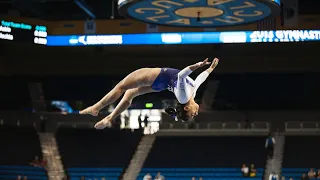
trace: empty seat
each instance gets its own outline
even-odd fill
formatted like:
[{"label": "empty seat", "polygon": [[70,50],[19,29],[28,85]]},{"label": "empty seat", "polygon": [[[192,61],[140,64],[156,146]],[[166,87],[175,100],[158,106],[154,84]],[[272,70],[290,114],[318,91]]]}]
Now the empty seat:
[{"label": "empty seat", "polygon": [[[189,180],[193,177],[201,177],[205,179],[209,179],[228,180],[245,180],[249,178],[246,178],[242,177],[241,169],[239,168],[143,168],[139,175],[138,179],[142,179],[147,173],[150,173],[152,177],[155,177],[159,171],[166,179],[177,179],[181,180],[185,179],[189,179]],[[252,179],[258,178],[262,179],[263,173],[263,169],[258,167],[256,177]]]},{"label": "empty seat", "polygon": [[46,180],[48,179],[47,176],[45,169],[43,168],[29,166],[25,166],[3,165],[1,166],[0,164],[0,179],[11,180],[16,180],[18,176],[22,176],[22,177],[26,176],[28,179],[37,180]]},{"label": "empty seat", "polygon": [[79,179],[83,176],[87,179],[92,179],[96,178],[101,179],[103,176],[107,179],[118,179],[121,175],[129,163],[141,138],[142,134],[141,132],[122,131],[115,129],[107,129],[100,131],[93,129],[85,129],[63,128],[58,130],[56,137],[59,146],[60,154],[62,155],[64,164],[67,169],[71,179]]},{"label": "empty seat", "polygon": [[[39,138],[35,129],[31,127],[30,128],[26,127],[18,127],[0,126],[0,143],[2,148],[0,148],[0,165],[28,165],[33,160],[35,156],[41,156],[41,149],[40,145]],[[12,153],[17,151],[20,150],[19,153]]]},{"label": "empty seat", "polygon": [[134,152],[141,138],[141,132],[120,131],[116,129],[108,129],[100,131],[93,129],[81,129],[67,128],[63,128],[58,130],[57,134],[56,136],[61,156],[62,155],[65,166],[69,168],[82,167],[86,168],[91,167],[103,167],[119,167],[123,168],[129,163]]},{"label": "empty seat", "polygon": [[208,167],[240,167],[242,163],[249,164],[254,164],[258,167],[264,167],[266,156],[264,145],[265,139],[264,137],[157,137],[157,138],[144,164],[144,167],[156,168],[179,167],[179,168],[186,167],[201,167],[199,168]]},{"label": "empty seat", "polygon": [[306,174],[308,173],[310,169],[308,168],[282,168],[282,176],[288,177],[292,177],[294,179],[300,179],[303,173],[307,173]]},{"label": "empty seat", "polygon": [[67,170],[69,175],[71,178],[72,179],[81,179],[79,178],[84,177],[87,179],[93,179],[97,178],[99,179],[103,177],[109,180],[110,179],[118,179],[121,174],[122,174],[123,170],[123,168],[68,168]]},{"label": "empty seat", "polygon": [[316,145],[319,140],[319,136],[287,136],[285,142],[284,154],[283,159],[283,167],[288,168],[308,168],[313,167],[317,168],[319,166],[319,162],[318,158],[316,158],[318,153],[320,152],[320,147]]}]

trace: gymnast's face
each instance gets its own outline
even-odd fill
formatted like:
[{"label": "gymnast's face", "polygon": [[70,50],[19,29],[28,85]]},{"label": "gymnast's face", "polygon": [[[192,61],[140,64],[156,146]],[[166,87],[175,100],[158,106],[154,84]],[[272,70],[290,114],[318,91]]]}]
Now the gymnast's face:
[{"label": "gymnast's face", "polygon": [[198,114],[199,109],[199,105],[193,100],[189,102],[189,104],[184,107],[184,110],[186,111],[186,115],[190,118],[188,119],[189,121],[194,119]]}]

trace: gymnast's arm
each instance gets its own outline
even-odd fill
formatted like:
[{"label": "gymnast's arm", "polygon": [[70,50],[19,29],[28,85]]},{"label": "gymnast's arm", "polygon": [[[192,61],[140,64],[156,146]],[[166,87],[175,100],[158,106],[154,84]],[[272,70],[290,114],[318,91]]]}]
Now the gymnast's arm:
[{"label": "gymnast's arm", "polygon": [[195,89],[198,89],[201,84],[206,80],[210,73],[212,73],[212,72],[218,64],[219,60],[218,58],[215,58],[209,68],[201,73],[202,74],[199,74],[195,80],[195,85],[196,85]]},{"label": "gymnast's arm", "polygon": [[208,62],[208,58],[204,60],[205,61],[199,62],[198,63],[188,66],[182,70],[178,73],[178,78],[185,78],[189,75],[195,70],[199,68],[208,64],[210,64],[210,62]]},{"label": "gymnast's arm", "polygon": [[187,103],[189,99],[191,94],[188,95],[187,91],[186,93],[186,80],[187,76],[193,72],[196,69],[200,67],[204,66],[211,63],[208,62],[208,58],[203,61],[189,66],[185,68],[181,71],[178,74],[177,85],[177,89],[178,89],[175,93],[176,96],[179,103],[183,104]]}]

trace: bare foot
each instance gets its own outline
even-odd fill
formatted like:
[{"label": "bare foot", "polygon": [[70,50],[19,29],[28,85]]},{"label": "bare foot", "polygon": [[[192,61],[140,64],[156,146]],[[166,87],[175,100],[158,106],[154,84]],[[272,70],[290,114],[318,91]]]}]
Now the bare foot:
[{"label": "bare foot", "polygon": [[97,116],[99,113],[99,111],[94,109],[93,106],[91,106],[85,109],[80,111],[79,114],[88,114],[93,116]]},{"label": "bare foot", "polygon": [[111,126],[112,118],[109,116],[106,117],[97,123],[96,123],[94,127],[97,129],[103,129],[107,127],[110,127]]}]

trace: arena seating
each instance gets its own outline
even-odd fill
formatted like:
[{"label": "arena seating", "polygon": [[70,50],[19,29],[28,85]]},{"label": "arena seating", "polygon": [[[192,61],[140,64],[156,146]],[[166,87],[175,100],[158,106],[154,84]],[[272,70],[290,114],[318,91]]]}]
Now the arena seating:
[{"label": "arena seating", "polygon": [[[285,142],[283,165],[284,168],[319,168],[319,158],[317,158],[318,155],[320,151],[320,146],[316,145],[319,141],[319,136],[287,136]],[[308,170],[304,172],[305,173],[309,172],[308,171]]]},{"label": "arena seating", "polygon": [[[228,110],[232,109],[243,110],[289,110],[316,109],[320,97],[316,94],[319,92],[319,87],[313,82],[316,82],[318,77],[313,73],[294,74],[278,73],[258,73],[252,74],[248,74],[222,75],[215,75],[216,79],[220,80],[218,89],[215,95],[215,100],[213,103],[213,108],[217,110]],[[297,82],[303,82],[303,85],[297,87]],[[237,105],[231,108],[230,104]],[[301,94],[298,98],[295,94]],[[308,88],[308,92],[304,90]],[[224,104],[229,104],[228,107]]]},{"label": "arena seating", "polygon": [[295,180],[296,179],[300,179],[303,173],[307,173],[306,174],[309,172],[310,168],[282,168],[282,176],[284,176],[288,178],[291,177]]},{"label": "arena seating", "polygon": [[28,179],[33,180],[46,180],[48,179],[46,174],[45,169],[36,167],[28,166],[0,166],[0,179],[3,180],[16,180],[18,176],[22,176],[22,180],[25,175]]},{"label": "arena seating", "polygon": [[25,127],[18,127],[0,126],[0,143],[3,148],[0,148],[0,165],[28,165],[33,160],[35,156],[39,156],[41,160],[41,149],[40,145],[39,138],[35,129],[30,127],[31,128]]},{"label": "arena seating", "polygon": [[256,177],[249,179],[254,180],[262,179],[263,173],[263,169],[266,159],[266,154],[264,150],[265,137],[206,137],[200,136],[198,137],[157,137],[154,145],[150,153],[138,178],[142,180],[145,174],[150,173],[154,177],[158,171],[170,180],[189,180],[193,177],[201,177],[207,180],[244,180],[249,178],[243,178],[240,168],[242,164],[255,164],[258,172]]},{"label": "arena seating", "polygon": [[63,157],[64,165],[72,179],[78,179],[82,176],[86,177],[99,178],[104,177],[107,179],[118,179],[118,178],[129,163],[138,144],[141,138],[142,132],[121,131],[114,129],[107,129],[99,131],[91,129],[60,128],[56,135],[61,156]]},{"label": "arena seating", "polygon": [[139,175],[138,180],[143,180],[144,175],[148,173],[150,173],[152,177],[156,176],[157,172],[161,172],[161,173],[166,179],[175,180],[191,180],[192,177],[197,177],[197,178],[201,177],[206,180],[261,180],[263,174],[263,170],[262,168],[258,168],[256,177],[252,178],[250,178],[242,177],[241,169],[239,168],[144,168]]},{"label": "arena seating", "polygon": [[18,78],[19,77],[9,76],[7,77],[1,76],[0,77],[1,86],[0,91],[0,109],[3,110],[16,110],[31,109],[32,106],[28,87],[28,81],[24,81],[22,77]]},{"label": "arena seating", "polygon": [[319,164],[317,156],[318,152],[320,152],[320,147],[316,145],[319,140],[319,136],[287,136],[286,139],[285,143],[284,156],[283,163],[282,176],[288,177],[292,177],[294,179],[300,179],[303,173],[307,174],[309,172],[310,168],[319,168]]},{"label": "arena seating", "polygon": [[119,178],[119,177],[123,171],[123,168],[68,168],[67,170],[69,175],[71,178],[71,180],[79,180],[82,178],[80,177],[85,177],[85,179],[96,179],[94,178],[100,179],[103,177],[107,179],[108,180],[118,180]]},{"label": "arena seating", "polygon": [[42,168],[39,168],[28,166],[31,161],[37,156],[41,157],[41,149],[39,139],[37,133],[35,129],[30,127],[20,127],[4,126],[0,126],[0,144],[3,145],[0,149],[0,179],[10,180],[17,179],[17,175],[25,176],[29,179],[39,180],[43,180],[47,179],[46,171]]},{"label": "arena seating", "polygon": [[255,164],[256,168],[260,168],[264,167],[266,159],[266,155],[264,147],[265,137],[217,137],[219,136],[211,137],[198,137],[157,137],[154,145],[144,165],[147,167],[163,168],[170,167],[176,168],[195,167],[206,167],[210,168],[215,167],[221,168],[222,167],[239,167],[243,164]]}]

